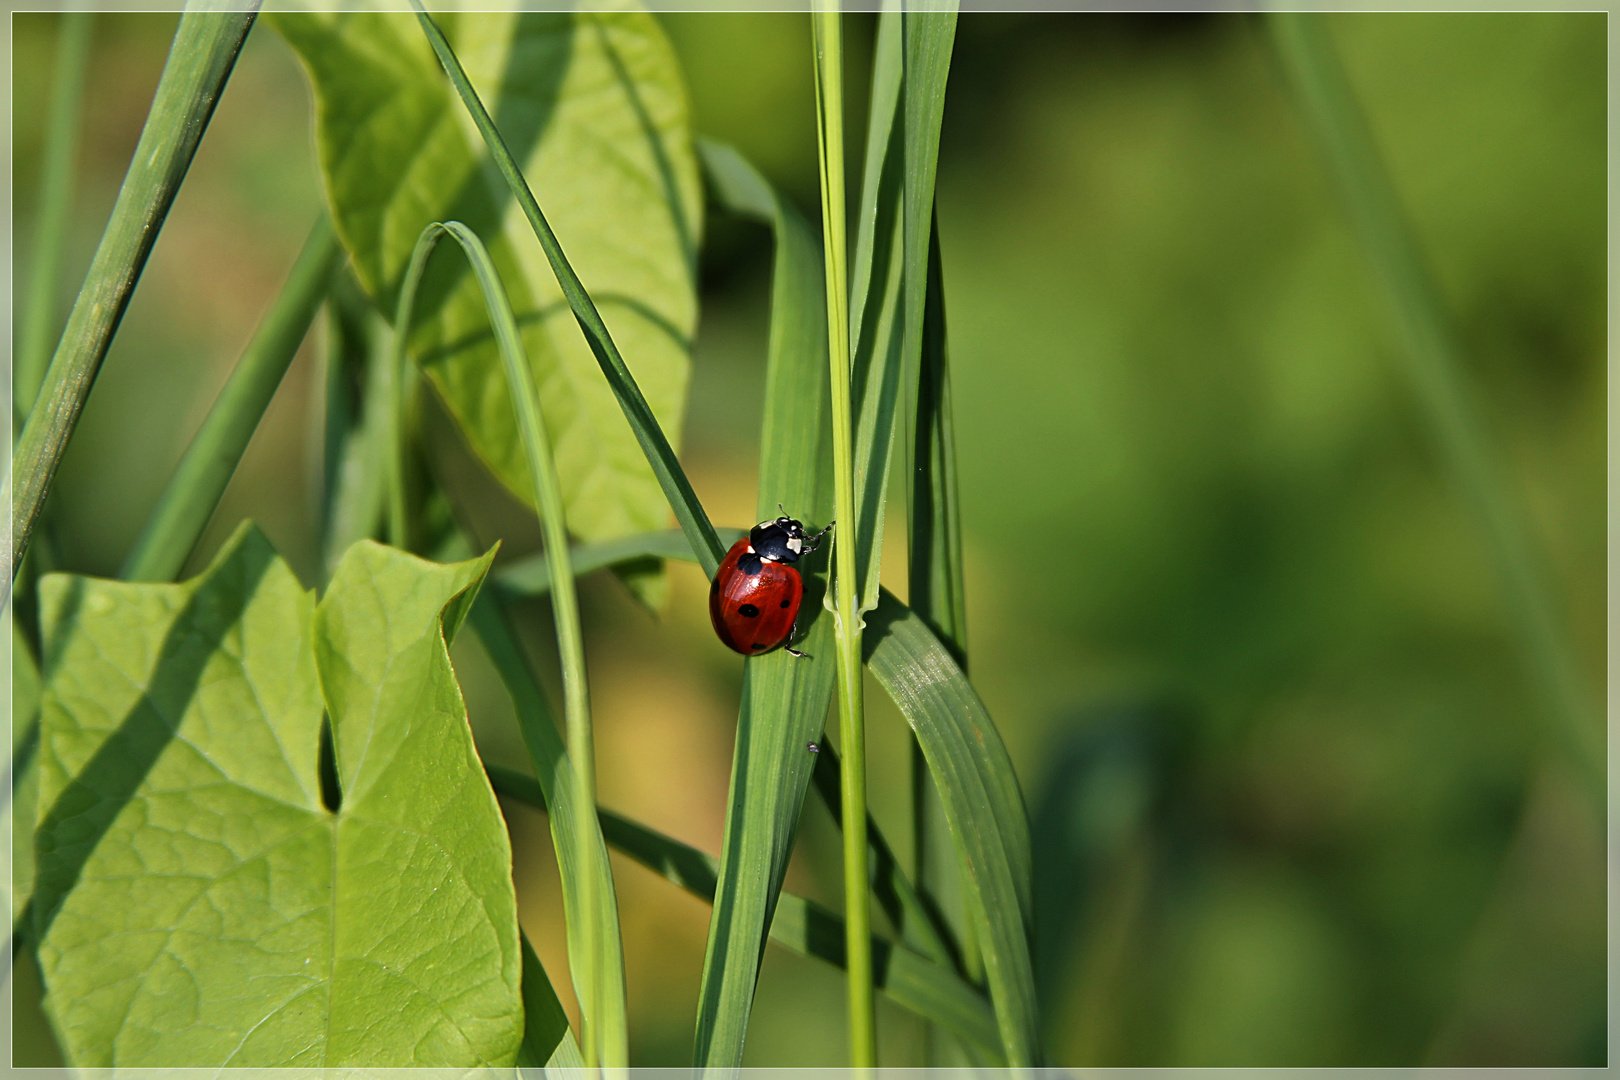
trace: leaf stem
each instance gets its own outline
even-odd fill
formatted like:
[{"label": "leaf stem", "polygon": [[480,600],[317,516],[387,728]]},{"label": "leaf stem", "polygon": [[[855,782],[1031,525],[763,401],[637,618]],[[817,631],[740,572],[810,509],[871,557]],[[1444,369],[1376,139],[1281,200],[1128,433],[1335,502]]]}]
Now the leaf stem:
[{"label": "leaf stem", "polygon": [[59,302],[58,291],[63,249],[74,190],[74,164],[77,151],[83,85],[93,22],[91,12],[66,12],[62,13],[51,87],[50,110],[46,127],[39,182],[40,207],[27,298],[21,314],[14,368],[14,410],[20,424],[33,404],[50,360],[52,328]]},{"label": "leaf stem", "polygon": [[841,749],[844,757],[841,804],[843,821],[856,824],[843,830],[845,913],[850,1059],[856,1069],[871,1069],[876,1063],[874,999],[871,963],[867,841],[858,823],[866,821],[863,689],[854,537],[858,532],[855,515],[850,393],[850,364],[842,81],[841,14],[837,6],[817,0],[812,10],[828,316],[836,519],[842,526],[834,538],[835,635],[837,650]]},{"label": "leaf stem", "polygon": [[[467,257],[484,296],[499,349],[529,468],[550,570],[551,600],[563,676],[568,753],[572,763],[572,796],[577,807],[595,806],[594,748],[575,578],[571,568],[562,496],[532,374],[517,324],[496,270],[481,240],[463,224],[453,222],[429,224],[421,235],[405,272],[395,319],[393,376],[389,386],[393,397],[389,489],[390,542],[398,546],[404,539],[404,407],[408,354],[405,345],[420,281],[429,256],[446,236],[457,241]],[[585,991],[581,999],[582,1051],[586,1068],[596,1068],[604,1056],[599,1024],[603,1008],[602,935],[606,932],[597,919],[596,875],[587,873],[580,876]],[[596,842],[596,825],[587,811],[576,816],[574,841],[583,852]]]},{"label": "leaf stem", "polygon": [[22,434],[0,492],[0,505],[11,507],[11,514],[0,515],[0,558],[4,558],[4,576],[0,583],[0,602],[9,595],[17,566],[24,554],[60,461],[148,257],[186,173],[257,12],[257,1],[241,11],[221,11],[204,4],[191,5],[183,14],[149,114],[107,226]]},{"label": "leaf stem", "polygon": [[345,253],[324,213],[312,229],[282,291],[269,310],[171,476],[170,481],[123,566],[119,577],[127,581],[168,582],[177,578],[210,519],[311,324]]}]

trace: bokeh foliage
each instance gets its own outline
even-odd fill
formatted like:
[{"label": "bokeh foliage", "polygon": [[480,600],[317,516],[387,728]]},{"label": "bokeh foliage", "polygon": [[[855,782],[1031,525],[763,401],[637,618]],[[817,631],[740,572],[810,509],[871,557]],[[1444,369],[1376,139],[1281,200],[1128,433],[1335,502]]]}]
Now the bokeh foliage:
[{"label": "bokeh foliage", "polygon": [[[1420,425],[1374,285],[1259,24],[1246,16],[963,16],[957,34],[939,168],[939,223],[950,333],[974,679],[1018,764],[1035,827],[1040,973],[1051,1062],[1062,1064],[1576,1064],[1605,1060],[1603,834],[1564,768],[1537,742],[1489,562]],[[1527,509],[1592,687],[1601,686],[1604,628],[1605,51],[1602,15],[1339,15],[1328,22],[1459,328],[1511,495]],[[263,30],[253,34],[91,400],[51,503],[65,562],[76,571],[113,573],[171,466],[291,262],[318,204],[307,92],[291,51]],[[717,852],[740,673],[707,634],[697,571],[673,565],[670,613],[655,623],[604,574],[584,588],[605,803]],[[715,213],[705,246],[684,460],[717,524],[752,520],[770,245],[764,231]],[[667,16],[663,20],[686,67],[694,130],[734,143],[807,212],[815,209],[814,117],[804,16]],[[687,1060],[708,909],[621,862],[634,1061],[673,1065]],[[82,272],[138,130],[174,17],[98,16],[69,280]],[[317,578],[311,488],[320,470],[308,419],[320,396],[308,354],[296,364],[198,556],[207,559],[242,515],[257,518],[307,583]],[[841,1063],[838,977],[768,951],[748,1047],[748,1062]],[[17,271],[26,280],[42,86],[47,85],[55,16],[15,18]],[[550,970],[563,971],[556,885],[541,823],[510,805],[523,923]],[[902,836],[908,756],[897,715],[873,714],[873,810]],[[453,656],[487,757],[517,763],[498,683],[474,651]],[[788,886],[821,900],[837,897],[836,841],[812,812]],[[913,1061],[921,1040],[898,1012],[879,1012],[884,1061]],[[904,544],[891,537],[883,578],[902,594]],[[851,19],[852,69],[871,25]]]}]

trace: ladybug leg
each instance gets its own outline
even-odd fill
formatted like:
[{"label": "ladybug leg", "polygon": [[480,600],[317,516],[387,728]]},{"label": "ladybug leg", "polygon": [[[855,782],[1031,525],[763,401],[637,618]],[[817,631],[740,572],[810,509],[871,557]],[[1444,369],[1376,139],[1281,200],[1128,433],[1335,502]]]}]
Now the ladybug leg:
[{"label": "ladybug leg", "polygon": [[829,521],[827,525],[819,532],[805,538],[806,547],[804,552],[807,554],[815,551],[819,545],[820,539],[833,528],[835,522]]},{"label": "ladybug leg", "polygon": [[[791,647],[791,644],[785,644],[783,647],[785,652],[797,658],[806,658],[808,654],[806,654]],[[797,637],[797,622],[795,621],[787,640],[790,643]]]}]

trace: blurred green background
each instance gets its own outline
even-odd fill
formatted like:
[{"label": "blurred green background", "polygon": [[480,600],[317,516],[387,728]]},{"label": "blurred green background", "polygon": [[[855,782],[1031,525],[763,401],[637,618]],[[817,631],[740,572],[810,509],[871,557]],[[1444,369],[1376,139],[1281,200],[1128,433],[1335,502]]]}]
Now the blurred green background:
[{"label": "blurred green background", "polygon": [[[1259,21],[1250,16],[966,15],[960,21],[943,133],[938,193],[964,510],[971,673],[1015,756],[1035,828],[1040,984],[1051,1063],[1066,1065],[1568,1065],[1606,1062],[1605,830],[1565,764],[1540,740],[1489,557],[1422,424],[1384,308]],[[1467,371],[1513,498],[1527,516],[1595,698],[1603,684],[1605,638],[1605,27],[1603,14],[1331,16],[1329,24],[1467,348]],[[93,393],[49,504],[66,567],[112,575],[188,439],[284,276],[320,204],[306,83],[288,48],[265,26],[254,31]],[[719,847],[741,666],[707,631],[701,573],[677,565],[669,611],[654,619],[603,574],[584,588],[604,802],[715,853]],[[712,214],[703,262],[703,309],[682,458],[717,523],[751,523],[768,298],[769,234]],[[808,25],[803,15],[664,16],[687,70],[696,131],[734,143],[816,219],[816,166]],[[175,17],[97,16],[64,298],[82,276],[134,145]],[[636,1064],[687,1064],[709,909],[639,868],[619,862]],[[198,556],[251,515],[314,585],[320,394],[315,334],[287,378]],[[748,1049],[748,1064],[843,1064],[841,978],[771,947],[763,969]],[[15,288],[28,290],[40,136],[57,16],[13,16]],[[555,872],[540,818],[510,806],[523,920],[570,1008]],[[907,736],[874,685],[872,800],[892,836],[906,836]],[[486,756],[522,761],[494,672],[465,638],[455,656]],[[813,796],[789,887],[838,903],[837,840]],[[926,1041],[917,1023],[885,1005],[879,1016],[885,1064],[922,1064]],[[20,970],[18,1064],[53,1060],[29,991],[38,977]],[[851,16],[852,120],[859,137],[872,21]],[[884,579],[904,596],[903,509],[892,515]],[[542,651],[548,618],[539,606],[528,621]]]}]

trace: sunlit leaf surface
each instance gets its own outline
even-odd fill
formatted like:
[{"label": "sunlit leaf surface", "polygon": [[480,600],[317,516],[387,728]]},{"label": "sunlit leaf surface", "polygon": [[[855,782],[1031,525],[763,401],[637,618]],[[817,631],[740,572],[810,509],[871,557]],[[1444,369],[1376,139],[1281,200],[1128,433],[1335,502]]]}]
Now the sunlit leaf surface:
[{"label": "sunlit leaf surface", "polygon": [[[572,533],[587,542],[662,527],[669,519],[666,501],[556,282],[556,278],[500,176],[489,166],[479,137],[412,15],[315,13],[272,17],[303,60],[314,82],[321,165],[334,217],[363,285],[389,313],[417,235],[433,220],[461,220],[484,239],[507,288],[543,400]],[[645,11],[563,14],[442,14],[438,20],[544,208],[570,261],[589,290],[659,423],[672,440],[679,439],[697,311],[692,259],[701,226],[701,194],[679,70],[660,28]],[[439,255],[429,271],[410,344],[475,451],[519,498],[533,498],[515,422],[478,288],[456,258]]]},{"label": "sunlit leaf surface", "polygon": [[[349,551],[318,608],[259,531],[245,526],[204,574],[182,585],[134,585],[56,574],[41,585],[48,679],[42,710],[39,858],[35,921],[50,1013],[70,1062],[85,1066],[466,1066],[511,1064],[523,1033],[518,929],[505,828],[474,750],[445,644],[487,569],[489,557],[441,567],[365,541]],[[320,758],[323,704],[332,721],[336,760],[323,779]]]}]

